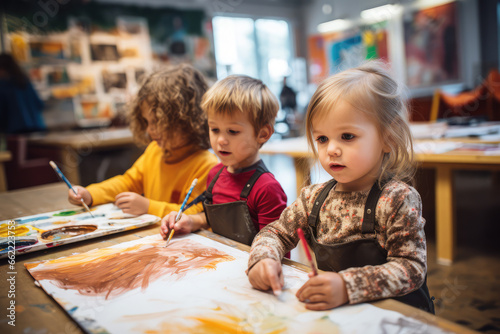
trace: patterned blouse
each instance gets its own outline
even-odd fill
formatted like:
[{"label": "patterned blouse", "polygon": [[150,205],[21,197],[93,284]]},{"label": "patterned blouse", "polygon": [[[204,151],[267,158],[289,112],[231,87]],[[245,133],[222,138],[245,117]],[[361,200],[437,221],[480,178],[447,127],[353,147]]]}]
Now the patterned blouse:
[{"label": "patterned blouse", "polygon": [[[426,241],[424,231],[425,220],[422,216],[422,207],[420,195],[413,187],[398,181],[390,181],[384,188],[377,204],[375,230],[376,237],[381,247],[387,250],[387,263],[380,265],[351,268],[339,272],[346,285],[350,304],[358,303],[404,295],[417,289],[423,284],[426,273]],[[296,246],[299,240],[296,230],[300,226],[305,233],[309,233],[307,218],[312,209],[314,199],[318,196],[325,184],[316,184],[302,189],[299,198],[281,214],[280,219],[268,225],[259,232],[253,242],[249,260],[249,269],[261,259],[270,258],[279,261],[288,252]],[[317,229],[317,241],[325,245],[348,242],[374,236],[372,235],[363,236],[361,230],[365,204],[369,191],[355,192],[341,192],[333,189],[329,193],[320,211]]]}]

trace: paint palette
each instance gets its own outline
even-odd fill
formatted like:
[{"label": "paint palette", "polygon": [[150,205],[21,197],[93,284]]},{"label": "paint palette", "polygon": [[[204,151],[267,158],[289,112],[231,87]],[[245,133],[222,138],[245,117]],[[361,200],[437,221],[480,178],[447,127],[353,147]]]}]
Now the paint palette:
[{"label": "paint palette", "polygon": [[53,247],[110,234],[137,228],[153,224],[159,221],[159,217],[147,214],[139,216],[126,214],[113,204],[105,204],[91,208],[92,216],[83,209],[64,210],[23,217],[10,220],[0,221],[0,258],[7,257],[9,251],[15,247],[16,255]]}]

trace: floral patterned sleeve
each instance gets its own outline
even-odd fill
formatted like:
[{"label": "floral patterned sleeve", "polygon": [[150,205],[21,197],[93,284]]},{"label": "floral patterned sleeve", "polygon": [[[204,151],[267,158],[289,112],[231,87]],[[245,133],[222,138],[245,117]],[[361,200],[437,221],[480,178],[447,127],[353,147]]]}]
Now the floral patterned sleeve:
[{"label": "floral patterned sleeve", "polygon": [[384,190],[378,203],[377,212],[377,220],[379,228],[386,233],[379,233],[379,242],[388,252],[387,263],[381,265],[352,268],[339,272],[346,283],[349,300],[351,304],[404,295],[417,289],[423,284],[426,272],[426,243],[424,231],[425,221],[422,216],[421,200],[417,191],[409,186],[402,187],[397,183],[391,183]]},{"label": "floral patterned sleeve", "polygon": [[311,207],[310,203],[311,199],[316,197],[319,189],[324,185],[320,184],[303,188],[299,197],[289,206],[284,210],[278,220],[269,224],[258,233],[252,244],[248,266],[248,271],[259,261],[265,258],[270,258],[280,262],[284,255],[296,246],[299,239],[296,230],[299,226],[307,232],[307,217]]}]

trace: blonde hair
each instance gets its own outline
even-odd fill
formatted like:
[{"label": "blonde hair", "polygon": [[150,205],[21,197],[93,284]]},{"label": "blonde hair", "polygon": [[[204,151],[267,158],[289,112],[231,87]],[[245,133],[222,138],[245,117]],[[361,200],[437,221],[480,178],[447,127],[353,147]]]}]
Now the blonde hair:
[{"label": "blonde hair", "polygon": [[180,64],[175,66],[171,66],[153,73],[145,79],[136,97],[132,103],[129,110],[130,127],[135,139],[141,144],[148,144],[151,140],[147,134],[147,122],[142,115],[141,108],[142,103],[146,101],[157,120],[156,127],[168,139],[177,132],[190,138],[190,142],[202,149],[210,148],[208,130],[207,117],[200,106],[202,97],[208,88],[207,82],[202,73],[190,65],[186,64]]},{"label": "blonde hair", "polygon": [[201,106],[207,112],[213,112],[225,115],[234,115],[234,113],[239,112],[247,114],[254,129],[256,134],[266,125],[273,127],[276,116],[279,109],[279,103],[276,97],[262,81],[257,79],[242,75],[231,75],[215,83],[207,92],[203,98]]},{"label": "blonde hair", "polygon": [[416,170],[413,158],[413,143],[408,121],[408,111],[403,92],[403,85],[398,84],[390,75],[386,69],[385,64],[379,61],[370,61],[361,66],[338,73],[326,79],[321,83],[312,97],[308,107],[306,118],[306,131],[308,143],[317,159],[318,154],[314,145],[315,141],[312,135],[312,121],[316,116],[320,116],[334,109],[339,100],[346,101],[355,108],[363,112],[375,122],[381,137],[390,148],[390,153],[385,153],[378,181],[393,179],[411,183]]}]

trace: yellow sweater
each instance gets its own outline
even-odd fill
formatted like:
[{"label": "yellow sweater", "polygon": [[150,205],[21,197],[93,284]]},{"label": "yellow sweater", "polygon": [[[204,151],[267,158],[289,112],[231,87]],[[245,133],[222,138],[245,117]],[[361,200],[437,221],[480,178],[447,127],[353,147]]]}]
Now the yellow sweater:
[{"label": "yellow sweater", "polygon": [[[207,150],[198,151],[182,161],[174,164],[167,164],[162,161],[162,149],[153,141],[128,171],[124,173],[99,183],[89,185],[86,189],[90,192],[93,200],[92,204],[96,205],[115,201],[115,196],[123,192],[134,192],[142,195],[151,201],[147,213],[162,217],[173,211],[178,211],[185,197],[194,178],[198,178],[198,182],[193,191],[188,202],[200,195],[206,188],[207,175],[211,168],[217,164],[217,158]],[[185,214],[193,214],[203,211],[202,203],[187,209]]]}]

